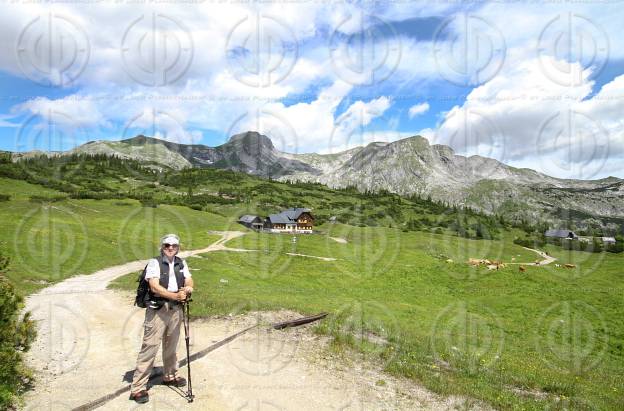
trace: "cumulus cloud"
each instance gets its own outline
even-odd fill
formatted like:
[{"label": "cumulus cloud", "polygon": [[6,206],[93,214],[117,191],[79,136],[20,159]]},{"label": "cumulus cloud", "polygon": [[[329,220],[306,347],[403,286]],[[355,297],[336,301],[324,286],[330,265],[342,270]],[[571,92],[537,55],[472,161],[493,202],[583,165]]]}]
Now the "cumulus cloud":
[{"label": "cumulus cloud", "polygon": [[412,118],[418,115],[423,114],[428,111],[430,107],[428,103],[426,102],[414,105],[409,109],[408,114],[410,118]]},{"label": "cumulus cloud", "polygon": [[[392,141],[415,133],[398,132],[401,118],[391,103],[405,97],[422,101],[436,97],[447,84],[463,101],[443,114],[440,123],[420,132],[432,141],[452,145],[459,153],[487,155],[515,165],[530,165],[557,176],[586,178],[605,174],[622,155],[622,77],[618,77],[593,95],[594,79],[608,58],[624,60],[624,43],[607,38],[620,29],[622,14],[616,3],[597,8],[581,3],[567,4],[563,14],[560,4],[532,5],[494,2],[473,5],[409,3],[223,3],[217,7],[210,2],[182,8],[158,2],[149,4],[100,5],[88,8],[70,4],[17,4],[0,16],[0,70],[13,75],[56,86],[51,93],[17,105],[0,120],[0,127],[13,126],[26,115],[54,122],[63,127],[77,126],[100,131],[99,136],[128,137],[140,128],[176,142],[196,142],[205,130],[222,130],[224,139],[238,131],[257,130],[271,136],[279,149],[292,152],[313,151],[331,152],[372,141]],[[432,16],[443,22],[445,33],[435,44],[432,36],[415,37],[399,23]],[[498,65],[488,68],[487,76],[478,70],[489,61],[481,46],[489,46],[488,40],[496,40]],[[407,113],[410,119],[431,110],[427,102],[412,106]],[[467,80],[477,87],[458,91],[455,83]],[[570,47],[556,39],[572,29]],[[79,65],[68,71],[65,66],[75,54]],[[56,37],[46,38],[50,26],[60,31]],[[51,45],[52,55],[42,52],[45,45]],[[572,124],[575,130],[561,133]]]},{"label": "cumulus cloud", "polygon": [[308,103],[299,103],[287,106],[280,102],[267,104],[244,116],[236,127],[232,129],[232,133],[248,130],[256,130],[270,136],[278,149],[289,152],[336,151],[336,147],[343,147],[355,138],[355,132],[370,124],[374,119],[382,117],[391,104],[390,99],[384,96],[368,101],[357,100],[349,105],[340,116],[336,116],[337,108],[345,96],[352,90],[353,86],[340,80],[336,80],[332,85],[321,90],[316,99]]},{"label": "cumulus cloud", "polygon": [[110,125],[109,121],[100,111],[97,105],[93,100],[85,99],[78,95],[74,95],[54,100],[43,97],[39,97],[28,101],[19,105],[14,109],[18,112],[24,112],[33,116],[37,116],[46,121],[69,128],[88,127],[105,127]]},{"label": "cumulus cloud", "polygon": [[461,154],[492,157],[506,163],[531,167],[551,175],[567,178],[592,178],[604,176],[605,165],[624,154],[624,137],[621,126],[621,120],[624,110],[620,99],[624,92],[624,80],[621,76],[604,86],[600,92],[589,98],[594,83],[590,81],[591,69],[585,69],[578,63],[570,66],[583,81],[578,87],[568,87],[545,76],[540,60],[533,58],[505,70],[489,82],[472,90],[464,104],[453,107],[445,116],[435,133],[434,142],[449,145]]}]

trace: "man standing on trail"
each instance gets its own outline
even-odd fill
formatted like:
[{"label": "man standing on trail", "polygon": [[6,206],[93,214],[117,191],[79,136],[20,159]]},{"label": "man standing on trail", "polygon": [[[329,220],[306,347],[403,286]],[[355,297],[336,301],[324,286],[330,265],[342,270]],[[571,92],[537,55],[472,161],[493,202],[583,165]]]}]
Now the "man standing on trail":
[{"label": "man standing on trail", "polygon": [[183,314],[182,303],[193,290],[193,282],[187,263],[177,256],[180,245],[179,237],[174,234],[167,234],[161,240],[161,255],[148,261],[145,273],[145,279],[149,284],[150,302],[147,306],[145,316],[143,340],[132,382],[130,399],[140,403],[145,403],[149,400],[147,385],[159,346],[162,340],[162,353],[164,370],[163,384],[179,387],[186,385],[186,380],[177,375],[178,362],[176,354]]}]

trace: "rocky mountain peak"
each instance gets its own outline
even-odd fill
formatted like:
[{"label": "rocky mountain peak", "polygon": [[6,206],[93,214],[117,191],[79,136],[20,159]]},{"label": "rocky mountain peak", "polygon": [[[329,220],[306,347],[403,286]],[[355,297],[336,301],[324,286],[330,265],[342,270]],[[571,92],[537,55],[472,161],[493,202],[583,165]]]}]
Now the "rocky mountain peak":
[{"label": "rocky mountain peak", "polygon": [[119,142],[126,143],[131,145],[135,145],[155,144],[159,144],[163,142],[162,140],[155,138],[146,136],[142,134],[140,134],[134,137],[122,140]]},{"label": "rocky mountain peak", "polygon": [[563,208],[589,214],[624,218],[622,205],[624,189],[624,180],[612,177],[596,180],[567,180],[554,178],[529,169],[518,169],[488,157],[458,155],[449,146],[430,143],[427,139],[417,135],[391,142],[375,142],[345,151],[329,154],[306,153],[302,154],[284,153],[276,150],[270,138],[256,131],[248,131],[231,136],[229,141],[217,147],[177,144],[142,135],[116,142],[95,142],[75,148],[72,152],[101,153],[159,163],[171,168],[204,167],[227,169],[280,180],[317,182],[336,188],[354,186],[362,190],[375,191],[382,189],[405,195],[416,193],[449,203],[467,205],[488,212],[501,212],[510,209],[515,213],[533,216],[537,213],[554,213]]},{"label": "rocky mountain peak", "polygon": [[255,131],[248,131],[246,132],[237,134],[232,136],[226,144],[234,143],[237,144],[241,144],[248,147],[265,147],[268,149],[273,150],[274,148],[273,144],[270,138],[265,135],[259,133]]}]

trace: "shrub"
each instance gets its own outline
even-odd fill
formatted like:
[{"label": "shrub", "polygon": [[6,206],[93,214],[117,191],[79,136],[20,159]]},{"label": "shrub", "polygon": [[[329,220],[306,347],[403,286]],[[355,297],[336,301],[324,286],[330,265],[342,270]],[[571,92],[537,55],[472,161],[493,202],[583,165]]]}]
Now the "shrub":
[{"label": "shrub", "polygon": [[29,199],[30,202],[38,203],[55,202],[64,200],[68,197],[64,195],[55,195],[51,196],[39,195],[31,195]]},{"label": "shrub", "polygon": [[13,285],[1,273],[5,271],[9,261],[7,257],[0,255],[0,324],[3,324],[0,328],[0,409],[9,409],[14,405],[18,395],[24,392],[27,388],[31,377],[30,373],[23,364],[23,353],[28,350],[36,335],[35,326],[28,312],[20,320],[20,311],[23,307],[23,299],[15,293]]},{"label": "shrub", "polygon": [[148,207],[157,208],[158,204],[158,202],[152,198],[144,198],[139,200],[142,206],[144,207]]}]

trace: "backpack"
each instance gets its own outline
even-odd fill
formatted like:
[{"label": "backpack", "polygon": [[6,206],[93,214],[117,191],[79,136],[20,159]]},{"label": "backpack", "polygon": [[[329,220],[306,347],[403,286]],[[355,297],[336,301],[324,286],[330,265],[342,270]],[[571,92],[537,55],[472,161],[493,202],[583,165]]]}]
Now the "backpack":
[{"label": "backpack", "polygon": [[149,303],[149,284],[145,279],[147,264],[139,275],[137,280],[138,284],[136,292],[135,300],[134,305],[140,308],[146,308]]},{"label": "backpack", "polygon": [[[140,308],[146,308],[149,306],[156,309],[161,307],[164,303],[165,299],[152,295],[148,281],[145,279],[148,263],[139,274],[137,281],[138,282],[134,305]],[[163,262],[163,255],[156,257],[156,258],[161,268],[160,284],[166,288],[166,284],[163,284],[166,276],[168,282],[168,272],[164,273],[162,268]],[[176,280],[180,289],[183,285],[183,276],[176,276]],[[182,261],[177,255],[174,259],[174,265],[181,265]]]}]

